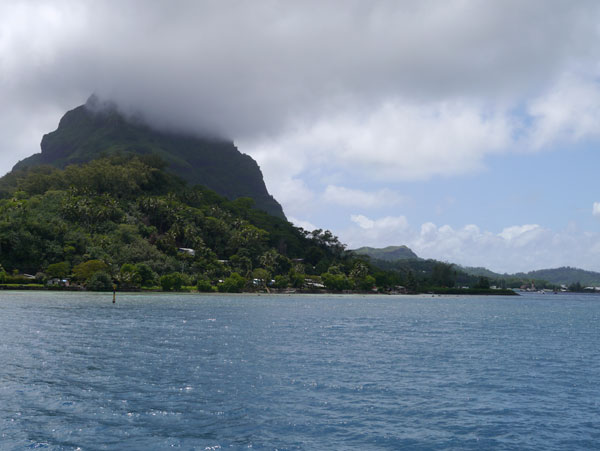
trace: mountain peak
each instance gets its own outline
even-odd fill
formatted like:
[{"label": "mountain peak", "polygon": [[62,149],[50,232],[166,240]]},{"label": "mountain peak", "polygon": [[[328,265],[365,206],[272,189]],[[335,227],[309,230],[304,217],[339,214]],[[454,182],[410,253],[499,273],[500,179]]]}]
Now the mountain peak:
[{"label": "mountain peak", "polygon": [[106,100],[101,100],[96,94],[92,94],[87,100],[83,106],[89,110],[93,112],[97,112],[105,110],[110,110],[117,111],[117,106],[114,102]]},{"label": "mountain peak", "polygon": [[103,100],[92,94],[85,104],[67,112],[61,119],[57,130],[43,136],[40,153],[32,155],[16,164],[13,170],[44,164],[62,168],[70,164],[82,164],[101,157],[119,153],[124,154],[157,155],[167,163],[169,171],[191,184],[203,185],[228,198],[251,197],[255,202],[256,208],[285,219],[281,206],[268,192],[259,166],[250,156],[240,152],[232,141],[216,138],[198,137],[156,130],[145,124],[140,116],[127,117],[120,112],[115,103]]}]

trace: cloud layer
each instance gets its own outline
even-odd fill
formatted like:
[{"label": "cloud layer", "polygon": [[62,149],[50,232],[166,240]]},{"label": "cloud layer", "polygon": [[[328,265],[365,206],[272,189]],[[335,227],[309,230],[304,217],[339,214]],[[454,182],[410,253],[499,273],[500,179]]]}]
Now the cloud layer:
[{"label": "cloud layer", "polygon": [[[3,32],[0,36],[3,104],[11,106],[2,113],[2,149],[23,157],[36,150],[39,137],[24,138],[43,127],[55,127],[58,112],[83,101],[91,92],[115,100],[126,111],[142,111],[148,120],[159,126],[227,136],[247,145],[247,150],[266,162],[268,150],[314,156],[315,152],[327,153],[325,159],[389,177],[420,178],[443,174],[458,174],[480,168],[485,154],[514,148],[516,135],[530,135],[526,143],[543,147],[558,134],[576,138],[598,133],[597,84],[598,31],[596,25],[600,6],[597,2],[515,1],[496,3],[456,0],[446,1],[314,2],[282,3],[274,1],[244,2],[180,1],[175,6],[161,1],[121,1],[117,12],[113,2],[65,1],[4,2],[0,8]],[[523,123],[531,120],[535,123],[523,132]],[[302,165],[295,170],[308,171],[310,166]]]}]

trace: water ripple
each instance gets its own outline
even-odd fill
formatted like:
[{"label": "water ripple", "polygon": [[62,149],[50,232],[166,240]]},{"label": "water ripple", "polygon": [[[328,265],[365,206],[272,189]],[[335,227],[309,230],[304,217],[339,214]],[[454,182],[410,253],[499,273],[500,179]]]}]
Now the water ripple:
[{"label": "water ripple", "polygon": [[600,442],[600,391],[597,380],[600,369],[600,298],[592,296],[528,296],[517,298],[446,298],[355,296],[278,296],[120,295],[115,306],[105,294],[73,293],[2,293],[0,300],[0,449],[327,449],[592,449]]}]

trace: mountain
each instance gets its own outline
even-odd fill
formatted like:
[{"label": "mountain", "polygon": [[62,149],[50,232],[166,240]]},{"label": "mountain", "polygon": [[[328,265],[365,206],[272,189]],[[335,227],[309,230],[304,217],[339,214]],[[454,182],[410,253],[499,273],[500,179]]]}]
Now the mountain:
[{"label": "mountain", "polygon": [[67,112],[61,119],[57,130],[45,135],[41,142],[41,153],[35,154],[16,164],[12,171],[42,165],[49,165],[64,169],[67,165],[85,163],[103,156],[118,154],[156,155],[167,163],[169,171],[192,185],[200,184],[230,199],[249,197],[255,201],[255,207],[280,218],[285,219],[281,205],[268,193],[260,168],[251,157],[240,152],[231,141],[215,138],[204,138],[154,130],[136,118],[127,119],[113,106],[103,104],[93,95],[86,104]]},{"label": "mountain", "polygon": [[351,251],[360,255],[366,255],[377,260],[392,261],[410,259],[417,259],[418,257],[413,251],[406,246],[403,245],[399,246],[390,246],[383,248],[362,247]]}]

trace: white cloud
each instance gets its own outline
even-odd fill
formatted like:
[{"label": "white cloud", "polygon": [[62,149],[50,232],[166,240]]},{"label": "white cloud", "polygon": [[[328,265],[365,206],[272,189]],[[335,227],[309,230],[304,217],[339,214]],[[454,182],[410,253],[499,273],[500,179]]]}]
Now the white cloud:
[{"label": "white cloud", "polygon": [[345,206],[360,208],[376,208],[386,206],[394,206],[400,204],[405,201],[404,197],[389,189],[382,189],[377,191],[371,192],[334,185],[328,185],[323,194],[323,200],[328,203]]},{"label": "white cloud", "polygon": [[532,147],[538,149],[562,141],[577,141],[584,138],[593,139],[600,137],[600,84],[597,78],[599,74],[597,69],[584,75],[579,75],[571,73],[564,74],[558,82],[549,90],[541,96],[531,101],[527,110],[533,121],[533,126],[530,132],[529,140]]},{"label": "white cloud", "polygon": [[[323,167],[335,167],[346,172],[380,181],[427,179],[434,175],[454,175],[468,173],[483,167],[483,158],[486,154],[503,151],[511,144],[512,125],[510,117],[501,112],[491,114],[482,112],[480,105],[460,102],[436,102],[421,104],[390,100],[372,107],[368,112],[347,106],[343,113],[331,114],[297,126],[294,130],[286,130],[269,146],[258,143],[247,142],[244,147],[246,151],[255,157],[263,167],[278,154],[305,156],[302,160],[297,160],[293,172],[320,173]],[[266,169],[266,176],[271,179],[271,173]]]},{"label": "white cloud", "polygon": [[306,185],[304,181],[298,178],[290,178],[285,180],[277,186],[278,199],[282,204],[286,206],[286,210],[289,214],[294,215],[298,212],[304,212],[310,209],[311,205],[314,201],[314,193]]},{"label": "white cloud", "polygon": [[387,216],[373,220],[361,214],[350,216],[351,221],[358,227],[351,227],[340,233],[340,236],[343,242],[347,243],[354,248],[375,243],[387,243],[387,245],[405,241],[405,233],[408,228],[408,220],[403,216]]},{"label": "white cloud", "polygon": [[593,203],[592,214],[595,216],[600,216],[600,202],[595,202]]},{"label": "white cloud", "polygon": [[[506,152],[524,152],[548,148],[560,143],[573,143],[586,139],[600,139],[600,84],[595,81],[593,73],[585,77],[566,75],[553,84],[541,95],[526,101],[527,111],[524,115],[507,108],[492,110],[483,103],[459,101],[415,102],[398,99],[372,105],[368,111],[362,110],[356,105],[347,105],[341,113],[330,112],[325,116],[312,118],[310,122],[296,123],[295,128],[286,128],[279,135],[269,138],[269,146],[264,146],[261,141],[247,141],[243,148],[266,167],[265,176],[270,183],[291,173],[298,177],[320,178],[324,168],[335,168],[349,176],[380,182],[424,180],[437,176],[454,176],[475,172],[485,168],[485,156]],[[362,207],[380,206],[384,201],[379,199],[385,197],[398,204],[402,201],[390,192],[370,193],[343,191],[343,187],[336,184],[327,187],[324,200],[348,206],[350,195]],[[276,166],[271,164],[273,171],[269,170],[269,161],[277,160],[282,153],[289,159]]]},{"label": "white cloud", "polygon": [[375,223],[364,215],[351,215],[351,221],[355,223],[360,227],[363,229],[371,229],[373,228]]},{"label": "white cloud", "polygon": [[352,215],[351,220],[359,227],[349,228],[340,234],[342,241],[346,240],[351,249],[366,245],[380,247],[391,245],[407,245],[422,258],[432,258],[470,266],[483,266],[499,272],[514,272],[562,266],[576,266],[594,270],[600,270],[600,234],[581,231],[572,226],[560,231],[553,231],[537,225],[529,224],[506,227],[499,233],[483,230],[472,224],[456,229],[448,225],[438,226],[430,222],[422,224],[418,229],[410,227],[406,218],[401,217],[398,222],[391,221],[387,218],[373,219],[363,215]]},{"label": "white cloud", "polygon": [[295,226],[300,227],[307,231],[311,231],[316,230],[319,228],[310,222],[292,217],[288,217],[289,222],[293,223]]},{"label": "white cloud", "polygon": [[543,230],[539,225],[535,224],[524,224],[526,225],[514,226],[508,227],[502,230],[498,235],[507,241],[520,245],[524,245],[535,238],[537,234],[543,231]]},{"label": "white cloud", "polygon": [[363,229],[388,230],[401,231],[405,229],[408,225],[407,219],[403,216],[394,217],[390,216],[384,217],[376,220],[372,220],[363,215],[351,215],[351,221],[355,223]]}]

